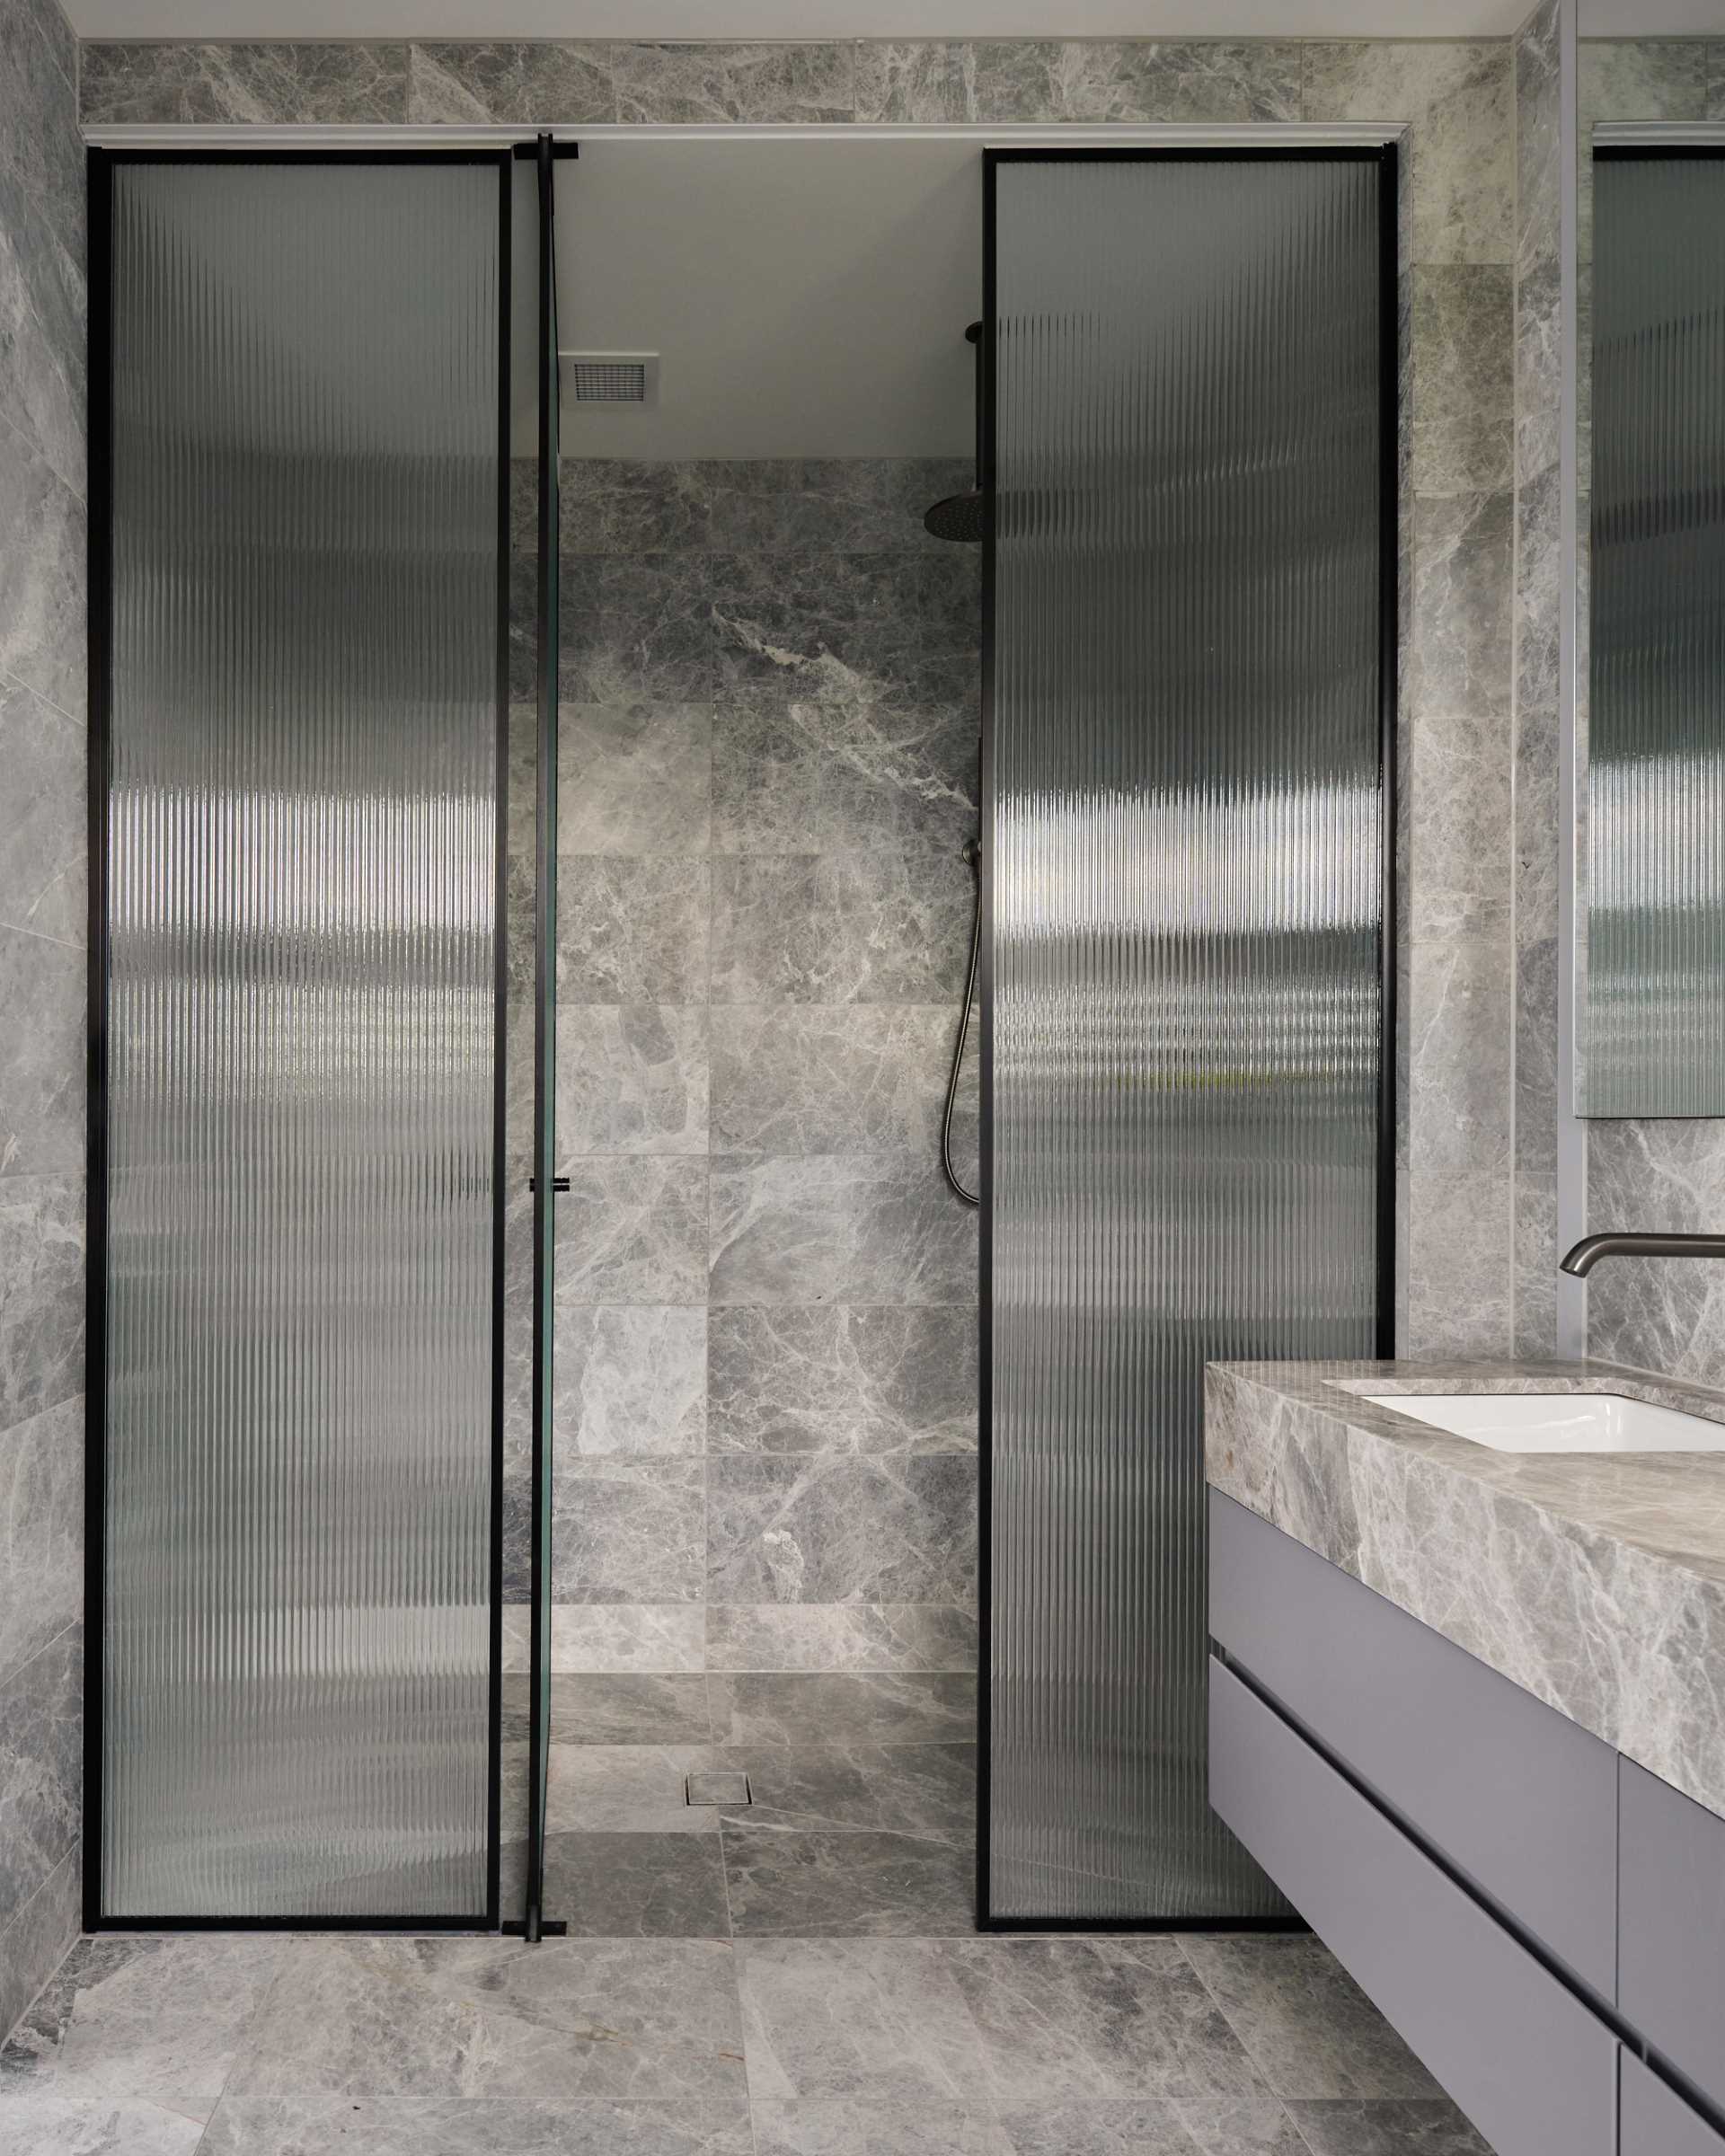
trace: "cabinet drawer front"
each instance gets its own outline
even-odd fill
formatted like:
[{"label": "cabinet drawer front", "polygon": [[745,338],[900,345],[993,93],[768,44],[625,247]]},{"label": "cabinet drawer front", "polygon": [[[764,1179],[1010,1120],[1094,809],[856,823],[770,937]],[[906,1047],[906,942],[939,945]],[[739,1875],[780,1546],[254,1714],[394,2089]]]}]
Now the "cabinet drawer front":
[{"label": "cabinet drawer front", "polygon": [[1620,1767],[1620,2006],[1624,2019],[1659,2052],[1712,2100],[1725,2107],[1725,1821],[1630,1761],[1621,1760]]},{"label": "cabinet drawer front", "polygon": [[1211,1659],[1209,1707],[1210,1788],[1212,1805],[1501,2156],[1615,2156],[1617,2042],[1605,2025],[1283,1720],[1219,1663]]},{"label": "cabinet drawer front", "polygon": [[1451,1864],[1606,2001],[1613,2000],[1615,1974],[1616,1754],[1598,1739],[1231,1498],[1209,1491],[1211,1636],[1339,1760]]},{"label": "cabinet drawer front", "polygon": [[1725,2140],[1629,2052],[1622,2056],[1620,2156],[1725,2156]]}]

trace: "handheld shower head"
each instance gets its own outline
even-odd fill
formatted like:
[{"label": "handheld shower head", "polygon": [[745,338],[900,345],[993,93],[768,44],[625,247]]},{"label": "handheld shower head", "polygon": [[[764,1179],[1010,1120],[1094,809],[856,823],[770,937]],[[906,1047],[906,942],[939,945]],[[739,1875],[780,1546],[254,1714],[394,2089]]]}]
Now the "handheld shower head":
[{"label": "handheld shower head", "polygon": [[984,413],[983,407],[982,323],[969,323],[964,334],[976,349],[976,483],[971,490],[938,500],[924,515],[924,528],[936,539],[974,544],[988,537],[992,528],[992,499],[983,488]]}]

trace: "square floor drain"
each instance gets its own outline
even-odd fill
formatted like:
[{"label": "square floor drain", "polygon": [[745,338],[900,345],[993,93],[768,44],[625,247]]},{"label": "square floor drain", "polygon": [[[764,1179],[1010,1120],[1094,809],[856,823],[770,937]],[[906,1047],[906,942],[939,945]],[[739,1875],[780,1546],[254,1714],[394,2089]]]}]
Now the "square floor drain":
[{"label": "square floor drain", "polygon": [[730,1771],[691,1772],[686,1778],[686,1801],[688,1806],[748,1806],[752,1800],[747,1772]]}]

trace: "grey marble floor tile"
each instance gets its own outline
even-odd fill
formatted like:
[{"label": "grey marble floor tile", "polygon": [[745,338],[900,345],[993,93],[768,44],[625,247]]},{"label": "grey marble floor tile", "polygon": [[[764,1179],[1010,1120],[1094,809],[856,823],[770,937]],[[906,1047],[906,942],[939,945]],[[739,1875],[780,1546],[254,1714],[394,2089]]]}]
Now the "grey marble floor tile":
[{"label": "grey marble floor tile", "polygon": [[1489,2145],[1452,2103],[1442,2098],[1424,2100],[1384,2101],[1294,2101],[1288,2106],[1311,2156],[1493,2156]]},{"label": "grey marble floor tile", "polygon": [[708,1172],[704,1162],[660,1155],[610,1159],[588,1157],[566,1163],[571,1188],[557,1197],[557,1292],[559,1304],[701,1305],[707,1300]]},{"label": "grey marble floor tile", "polygon": [[749,2087],[756,2102],[837,2099],[901,2104],[986,2099],[985,2056],[981,2039],[940,1943],[924,1940],[741,1940],[737,1952]]},{"label": "grey marble floor tile", "polygon": [[638,702],[612,705],[563,704],[559,712],[559,851],[575,854],[661,854],[696,859],[708,849],[711,816],[712,723],[711,705]]},{"label": "grey marble floor tile", "polygon": [[250,2035],[286,1951],[282,1943],[267,1938],[89,1938],[76,1944],[0,2052],[0,2137],[8,2102],[13,2097],[98,2098],[153,2104],[189,2118],[207,2119]]},{"label": "grey marble floor tile", "polygon": [[850,44],[809,42],[642,43],[614,47],[617,119],[624,123],[776,122],[827,123],[851,120],[854,115],[854,55]]},{"label": "grey marble floor tile", "polygon": [[0,750],[9,779],[0,808],[0,922],[80,946],[86,937],[87,906],[84,776],[89,747],[84,729],[29,689],[0,679]]},{"label": "grey marble floor tile", "polygon": [[[607,1605],[553,1604],[551,1612],[553,1669],[560,1673],[586,1674],[700,1673],[705,1667],[704,1611],[699,1603]],[[526,1669],[525,1633],[516,1666]],[[509,1651],[509,1621],[506,1611],[506,1655]]]},{"label": "grey marble floor tile", "polygon": [[81,1172],[86,1153],[85,1056],[88,966],[84,950],[22,929],[0,925],[0,1009],[6,1011],[10,1030],[7,1053],[0,1075],[0,1160],[16,1171]]},{"label": "grey marble floor tile", "polygon": [[977,1442],[978,1330],[975,1312],[962,1308],[918,1310],[828,1305],[815,1308],[718,1309],[708,1316],[708,1449],[714,1454],[854,1453],[863,1454],[974,1451]]},{"label": "grey marble floor tile", "polygon": [[699,702],[710,696],[713,679],[714,633],[704,556],[669,551],[664,553],[571,557],[562,563],[560,579],[560,695],[565,702],[610,705],[641,697],[673,702]]},{"label": "grey marble floor tile", "polygon": [[591,1004],[560,1000],[557,1015],[557,1145],[560,1155],[638,1153],[702,1155],[708,1150],[709,1058],[705,1007],[659,1003]]},{"label": "grey marble floor tile", "polygon": [[1417,384],[1409,482],[1420,495],[1505,490],[1513,482],[1515,273],[1507,264],[1416,265],[1413,273],[1413,361]]},{"label": "grey marble floor tile", "polygon": [[[551,1736],[557,1745],[703,1745],[710,1741],[711,1728],[705,1675],[665,1671],[553,1674],[551,1680]],[[524,1675],[506,1675],[503,1680],[503,1736],[506,1742],[527,1740],[530,1681]]]},{"label": "grey marble floor tile", "polygon": [[709,1605],[705,1613],[707,1666],[716,1672],[801,1674],[892,1672],[927,1673],[975,1671],[978,1655],[978,1628],[975,1609],[952,1605],[812,1604]]},{"label": "grey marble floor tile", "polygon": [[686,1780],[717,1764],[720,1755],[706,1745],[659,1745],[632,1743],[616,1745],[553,1745],[548,1770],[547,1822],[551,1832],[589,1833],[692,1834],[718,1833],[722,1817],[719,1807],[686,1802]]},{"label": "grey marble floor tile", "polygon": [[555,1332],[555,1409],[561,1445],[577,1454],[696,1454],[705,1449],[707,1312],[700,1308],[588,1307],[564,1304],[558,1311]]},{"label": "grey marble floor tile", "polygon": [[602,44],[578,44],[537,40],[476,41],[418,41],[410,48],[406,116],[410,123],[508,121],[552,123],[608,122],[615,117],[607,48]]},{"label": "grey marble floor tile", "polygon": [[731,1930],[720,1835],[694,1833],[566,1833],[546,1837],[546,1913],[567,1920],[571,1936],[608,1938],[728,1938]]},{"label": "grey marble floor tile", "polygon": [[75,495],[86,489],[85,412],[86,385],[85,343],[86,289],[78,224],[61,225],[0,150],[0,320],[5,323],[9,343],[7,367],[0,380],[0,415],[35,445]]},{"label": "grey marble floor tile", "polygon": [[403,121],[407,114],[407,46],[341,40],[321,42],[85,43],[81,49],[80,107],[85,123],[222,121],[350,123],[368,120]]},{"label": "grey marble floor tile", "polygon": [[[1012,2156],[1193,2156],[1197,2145],[1188,2133],[1176,2106],[1165,2099],[1022,2104],[1001,2106],[997,2114],[1003,2143]],[[1298,2143],[1290,2125],[1289,2150],[1297,2151]]]},{"label": "grey marble floor tile", "polygon": [[988,2090],[1001,2099],[1154,2097],[1189,2099],[1237,2099],[1256,2090],[1260,2080],[1241,2042],[1172,1938],[970,1940],[944,1949],[947,1966],[979,2033]]},{"label": "grey marble floor tile", "polygon": [[699,1460],[636,1458],[614,1454],[557,1461],[553,1495],[552,1594],[559,1603],[699,1602],[705,1574],[704,1486]]},{"label": "grey marble floor tile", "polygon": [[714,1150],[784,1154],[910,1151],[932,1159],[938,1139],[944,1085],[959,1021],[954,1006],[945,1004],[719,1005],[712,1012],[712,1140]]},{"label": "grey marble floor tile", "polygon": [[9,1673],[29,1661],[80,1617],[83,1601],[84,1409],[80,1396],[25,1422],[0,1430],[0,1673]]},{"label": "grey marble floor tile", "polygon": [[703,859],[677,856],[646,858],[562,854],[558,865],[558,996],[572,1004],[700,1004],[708,997],[710,890],[708,863]]},{"label": "grey marble floor tile", "polygon": [[943,1003],[956,1013],[964,979],[975,906],[975,880],[957,845],[921,840],[855,851],[757,856],[718,855],[712,861],[712,1000],[716,1003]]},{"label": "grey marble floor tile", "polygon": [[969,1934],[974,1928],[974,1859],[970,1849],[952,1842],[871,1830],[833,1832],[739,1825],[732,1815],[721,1835],[732,1928],[735,1937],[931,1937]]},{"label": "grey marble floor tile", "polygon": [[1182,1941],[1187,1956],[1275,2092],[1286,2100],[1302,2098],[1432,2098],[1442,2094],[1428,2072],[1327,1949],[1315,1938],[1191,1935]]},{"label": "grey marble floor tile", "polygon": [[230,2096],[472,2097],[530,2095],[539,2101],[742,2096],[739,2010],[728,1948],[707,1941],[551,1940],[537,1948],[496,1940],[321,1939],[296,1940],[288,1947],[270,2002],[227,2085]]},{"label": "grey marble floor tile", "polygon": [[85,707],[85,587],[86,513],[84,502],[43,455],[10,426],[0,427],[0,673],[33,689],[69,717],[81,720]]},{"label": "grey marble floor tile", "polygon": [[84,1188],[82,1175],[15,1175],[0,1178],[0,1427],[29,1419],[80,1393],[84,1377]]},{"label": "grey marble floor tile", "polygon": [[82,1625],[75,1622],[22,1665],[0,1675],[0,1930],[11,1923],[77,1844],[81,1817],[84,1654]]},{"label": "grey marble floor tile", "polygon": [[935,701],[921,710],[840,693],[817,698],[769,693],[727,698],[714,714],[712,740],[712,835],[715,850],[735,853],[798,853],[922,840],[957,849],[978,826],[978,738],[974,681],[965,679],[968,694],[957,708]]},{"label": "grey marble floor tile", "polygon": [[1012,2144],[986,2104],[943,2101],[919,2097],[897,2100],[834,2099],[757,2102],[751,2107],[758,2156],[1012,2156]]},{"label": "grey marble floor tile", "polygon": [[976,1757],[974,1745],[960,1744],[843,1745],[818,1740],[823,1734],[816,1724],[806,1745],[730,1747],[712,1754],[715,1767],[734,1766],[748,1773],[749,1806],[724,1811],[727,1825],[847,1832],[867,1829],[941,1840],[970,1849],[976,1825]]},{"label": "grey marble floor tile", "polygon": [[69,2099],[25,2097],[9,2100],[4,2111],[4,2145],[10,2156],[190,2156],[195,2150],[208,2147],[202,2122],[146,2102],[109,2099]]},{"label": "grey marble floor tile", "polygon": [[529,2090],[521,2099],[223,2098],[200,2146],[200,2156],[753,2156],[747,2105],[735,2099],[689,2102],[534,2101]]},{"label": "grey marble floor tile", "polygon": [[1510,52],[1504,39],[1404,40],[1385,38],[1338,43],[1314,40],[1305,48],[1304,113],[1307,120],[1410,121],[1413,261],[1417,262],[1509,262],[1514,252],[1513,77]]},{"label": "grey marble floor tile", "polygon": [[977,1481],[975,1459],[964,1454],[876,1457],[819,1455],[712,1456],[707,1470],[706,1597],[710,1603],[836,1603],[850,1597],[884,1603],[963,1603],[975,1597],[977,1575]]},{"label": "grey marble floor tile", "polygon": [[964,1673],[713,1674],[708,1680],[714,1743],[740,1747],[796,1746],[816,1729],[828,1745],[971,1744],[976,1735],[976,1679]]},{"label": "grey marble floor tile", "polygon": [[876,1154],[755,1160],[731,1155],[715,1156],[711,1167],[708,1302],[714,1306],[767,1306],[830,1302],[922,1306],[969,1306],[975,1293],[976,1217],[952,1199],[930,1162],[907,1156]]}]

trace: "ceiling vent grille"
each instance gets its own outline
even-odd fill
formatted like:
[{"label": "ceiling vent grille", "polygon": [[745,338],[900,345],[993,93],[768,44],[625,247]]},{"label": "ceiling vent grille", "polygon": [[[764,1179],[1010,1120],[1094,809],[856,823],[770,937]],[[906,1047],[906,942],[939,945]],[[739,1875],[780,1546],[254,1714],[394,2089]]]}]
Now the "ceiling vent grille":
[{"label": "ceiling vent grille", "polygon": [[659,358],[657,354],[600,352],[563,352],[559,355],[565,402],[580,405],[600,404],[652,406],[658,402]]}]

